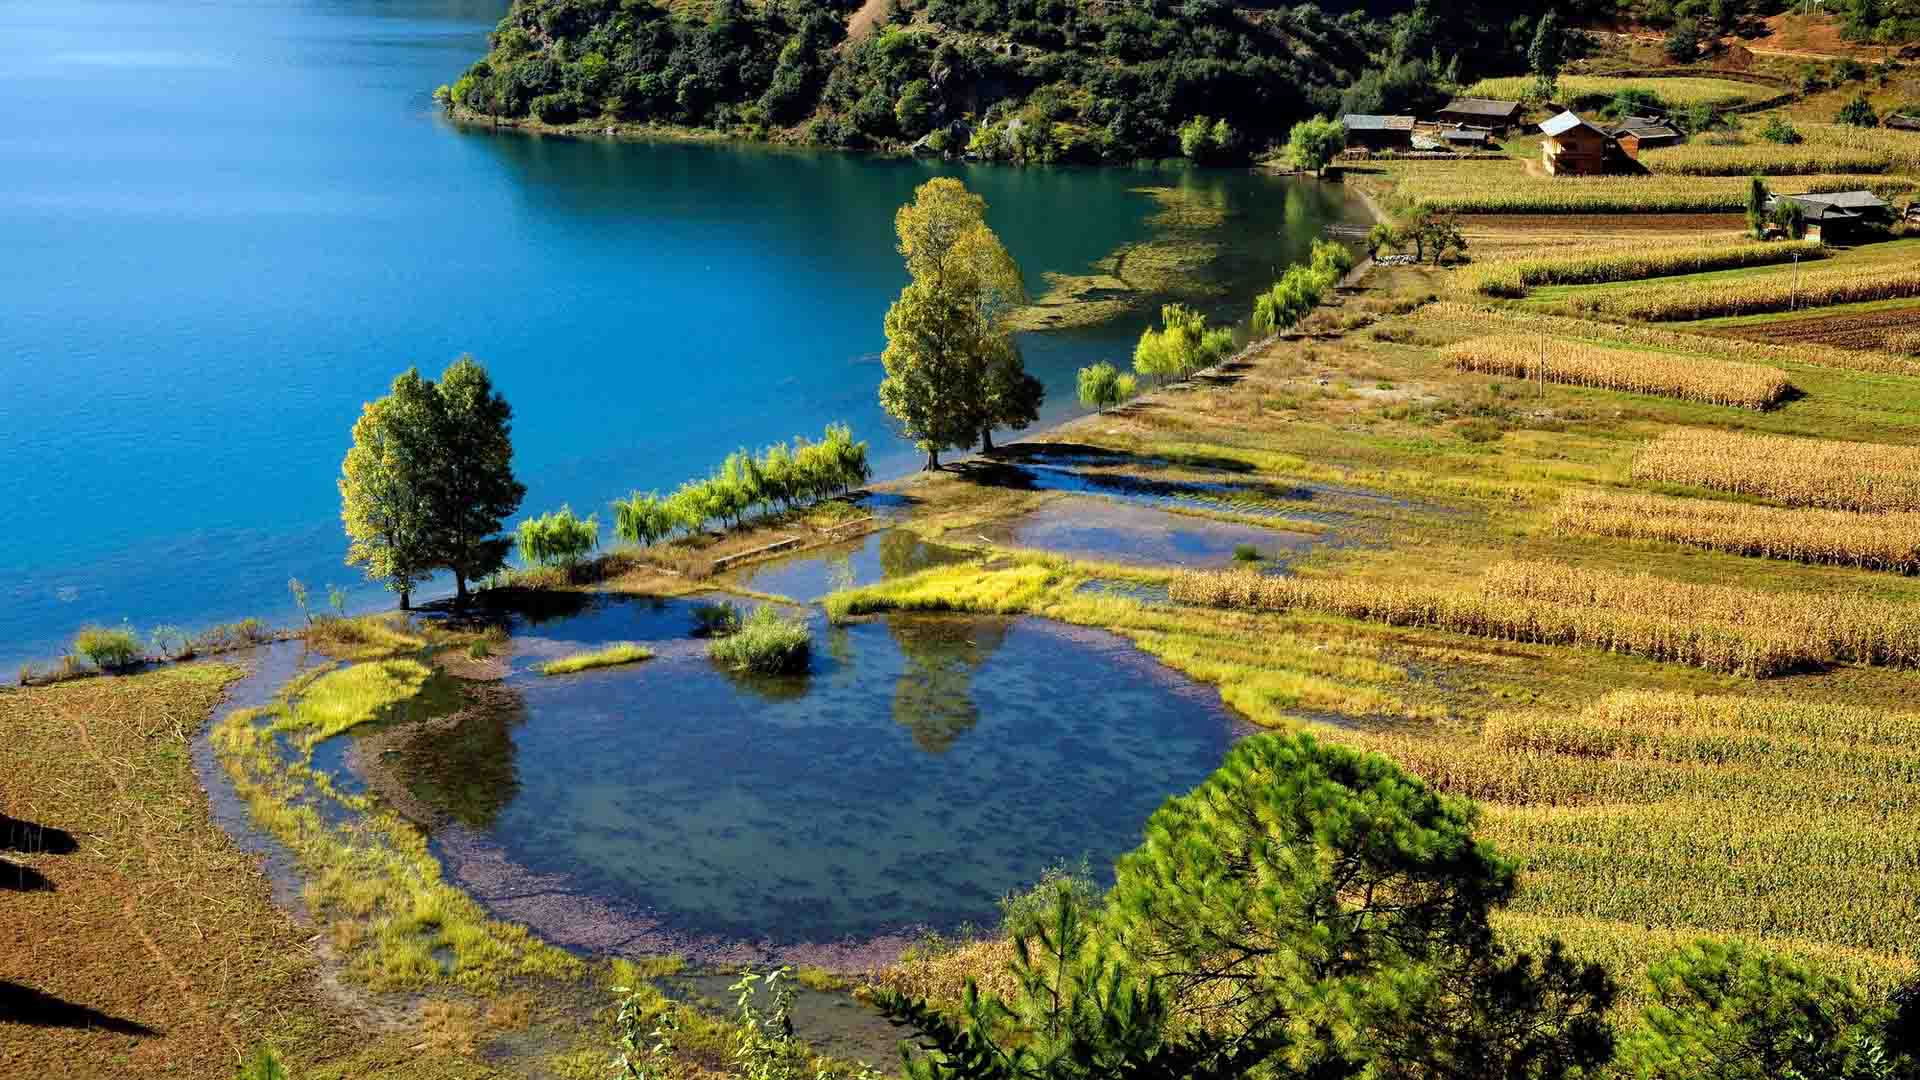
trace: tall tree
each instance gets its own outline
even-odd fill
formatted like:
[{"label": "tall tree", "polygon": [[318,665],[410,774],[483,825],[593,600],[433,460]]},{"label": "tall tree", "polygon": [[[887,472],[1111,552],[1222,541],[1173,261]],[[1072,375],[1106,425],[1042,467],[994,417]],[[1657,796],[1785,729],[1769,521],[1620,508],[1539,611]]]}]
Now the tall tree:
[{"label": "tall tree", "polygon": [[400,399],[406,380],[421,381],[411,370],[395,382],[392,395],[366,404],[353,429],[353,443],[343,462],[338,485],[342,500],[341,515],[349,540],[346,564],[363,566],[367,575],[398,594],[401,609],[409,609],[412,588],[430,577],[433,562],[431,522],[426,495],[428,464],[408,437],[405,420],[409,403]]},{"label": "tall tree", "polygon": [[1550,100],[1557,95],[1557,80],[1564,61],[1564,44],[1562,27],[1556,10],[1549,10],[1540,19],[1528,53],[1529,62],[1536,79],[1536,93],[1543,100]]},{"label": "tall tree", "polygon": [[1289,162],[1302,172],[1312,171],[1323,177],[1327,167],[1345,146],[1346,130],[1342,121],[1323,117],[1314,117],[1296,123],[1290,130],[1286,152]]},{"label": "tall tree", "polygon": [[511,407],[494,388],[486,369],[470,356],[463,356],[445,371],[436,386],[440,407],[436,420],[434,481],[429,488],[438,561],[455,575],[457,606],[467,604],[469,582],[489,575],[503,567],[514,540],[501,534],[505,520],[518,509],[527,489],[512,475]]},{"label": "tall tree", "polygon": [[1018,267],[984,219],[985,202],[954,178],[936,178],[921,186],[895,216],[899,247],[911,279],[886,315],[887,346],[882,358],[887,374],[879,389],[880,401],[906,435],[928,453],[927,469],[938,469],[941,450],[969,446],[996,424],[1022,426],[1037,414],[1037,382],[1029,386],[1008,320],[1026,297]]}]

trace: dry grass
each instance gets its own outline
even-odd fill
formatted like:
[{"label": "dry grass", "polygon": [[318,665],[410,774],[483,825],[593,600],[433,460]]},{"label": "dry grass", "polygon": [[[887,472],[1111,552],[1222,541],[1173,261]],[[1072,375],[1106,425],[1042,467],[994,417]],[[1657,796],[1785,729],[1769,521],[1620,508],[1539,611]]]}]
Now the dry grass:
[{"label": "dry grass", "polygon": [[1920,510],[1920,448],[1693,428],[1668,431],[1639,452],[1631,471],[1636,480],[1707,488],[1802,507],[1865,512],[1906,512]]},{"label": "dry grass", "polygon": [[1654,173],[1702,176],[1722,176],[1839,174],[1920,173],[1920,134],[1889,129],[1866,129],[1840,124],[1803,123],[1795,125],[1804,142],[1787,146],[1755,139],[1740,145],[1715,145],[1698,141],[1673,147],[1644,150],[1640,160]]},{"label": "dry grass", "polygon": [[1858,302],[1920,297],[1920,270],[1841,264],[1795,273],[1782,272],[1709,282],[1682,280],[1576,295],[1569,300],[1573,309],[1611,316],[1656,321],[1688,320],[1766,313]]},{"label": "dry grass", "polygon": [[1511,376],[1523,379],[1540,378],[1557,383],[1663,396],[1714,404],[1761,410],[1775,405],[1793,389],[1785,373],[1776,368],[1738,362],[1709,360],[1672,354],[1605,347],[1583,343],[1515,336],[1481,337],[1447,347],[1441,354],[1449,364],[1464,371]]},{"label": "dry grass", "polygon": [[[1398,163],[1392,167],[1398,201],[1458,213],[1722,213],[1742,211],[1749,185],[1745,176],[1711,177],[1655,176],[1558,177],[1530,174],[1519,161],[1502,160],[1485,162],[1453,161]],[[1870,188],[1884,198],[1920,189],[1920,183],[1899,176],[1817,175],[1802,178],[1794,187],[1810,193]]]},{"label": "dry grass", "polygon": [[1634,493],[1583,491],[1567,495],[1554,514],[1554,527],[1565,533],[1673,543],[1742,555],[1910,574],[1920,571],[1920,513],[1865,515],[1848,511],[1782,508]]},{"label": "dry grass", "polygon": [[1827,251],[1819,240],[1792,242],[1704,242],[1688,235],[1677,242],[1651,243],[1641,238],[1596,250],[1589,244],[1574,252],[1529,255],[1474,263],[1462,276],[1467,286],[1482,295],[1514,298],[1538,286],[1594,284],[1784,263],[1796,258],[1823,259]]}]

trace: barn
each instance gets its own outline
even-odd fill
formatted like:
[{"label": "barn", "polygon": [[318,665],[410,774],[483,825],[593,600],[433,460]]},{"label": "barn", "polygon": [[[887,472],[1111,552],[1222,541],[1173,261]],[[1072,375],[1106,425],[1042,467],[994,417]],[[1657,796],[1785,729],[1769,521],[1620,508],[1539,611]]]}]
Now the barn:
[{"label": "barn", "polygon": [[1436,114],[1434,120],[1443,125],[1479,127],[1496,131],[1503,135],[1520,124],[1522,106],[1520,102],[1473,98],[1455,98]]},{"label": "barn", "polygon": [[1346,130],[1345,147],[1350,150],[1359,149],[1370,151],[1411,150],[1415,119],[1411,116],[1399,116],[1360,114],[1348,114],[1341,119]]}]

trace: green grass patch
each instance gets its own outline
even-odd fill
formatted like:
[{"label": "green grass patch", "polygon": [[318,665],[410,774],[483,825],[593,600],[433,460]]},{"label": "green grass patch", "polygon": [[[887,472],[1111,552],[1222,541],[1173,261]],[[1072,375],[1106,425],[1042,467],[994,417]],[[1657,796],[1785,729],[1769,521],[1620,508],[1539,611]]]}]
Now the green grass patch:
[{"label": "green grass patch", "polygon": [[541,665],[542,675],[553,676],[567,674],[592,669],[629,664],[651,659],[654,655],[651,650],[633,643],[620,643],[603,649],[573,654]]}]

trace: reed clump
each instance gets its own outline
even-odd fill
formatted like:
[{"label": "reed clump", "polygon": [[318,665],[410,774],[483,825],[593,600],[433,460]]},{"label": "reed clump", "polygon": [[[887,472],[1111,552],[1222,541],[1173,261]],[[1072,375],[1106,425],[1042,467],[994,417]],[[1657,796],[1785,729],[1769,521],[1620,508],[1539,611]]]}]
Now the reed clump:
[{"label": "reed clump", "polygon": [[1539,286],[1596,284],[1782,263],[1794,260],[1825,258],[1826,250],[1821,241],[1731,243],[1688,241],[1664,245],[1637,240],[1609,250],[1584,250],[1563,254],[1543,254],[1477,263],[1464,274],[1465,283],[1474,291],[1487,296],[1517,298]]},{"label": "reed clump", "polygon": [[798,674],[807,671],[811,654],[811,631],[804,619],[784,615],[772,605],[762,605],[740,621],[738,628],[709,642],[709,654],[715,661],[733,669],[761,674]]},{"label": "reed clump", "polygon": [[1801,307],[1817,307],[1859,302],[1920,297],[1920,270],[1893,270],[1883,267],[1836,266],[1794,273],[1784,271],[1714,283],[1710,288],[1697,281],[1676,281],[1578,296],[1569,301],[1576,310],[1650,321],[1675,321],[1778,312]]},{"label": "reed clump", "polygon": [[1770,500],[1792,506],[1864,512],[1920,512],[1920,448],[1778,435],[1686,428],[1668,431],[1647,445],[1632,462],[1632,476],[1637,481],[1695,486]]},{"label": "reed clump", "polygon": [[1540,340],[1513,335],[1476,338],[1447,347],[1441,355],[1459,370],[1612,390],[1657,395],[1764,411],[1793,391],[1786,373],[1776,368],[1732,361],[1722,361],[1556,340]]},{"label": "reed clump", "polygon": [[1561,533],[1668,542],[1739,555],[1910,574],[1920,572],[1920,513],[1861,514],[1848,511],[1782,508],[1639,493],[1579,490],[1564,498],[1554,514],[1553,525]]},{"label": "reed clump", "polygon": [[555,676],[593,669],[629,664],[651,659],[654,654],[649,648],[632,643],[619,643],[602,649],[574,654],[544,663],[540,669],[543,675]]}]

